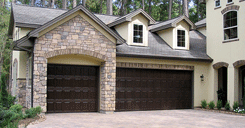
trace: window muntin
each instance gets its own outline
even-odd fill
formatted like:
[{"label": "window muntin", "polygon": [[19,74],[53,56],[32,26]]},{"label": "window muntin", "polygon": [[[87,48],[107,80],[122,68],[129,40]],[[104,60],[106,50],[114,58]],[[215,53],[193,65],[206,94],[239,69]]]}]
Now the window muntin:
[{"label": "window muntin", "polygon": [[216,0],[215,3],[215,7],[219,7],[220,5],[220,0]]},{"label": "window muntin", "polygon": [[234,1],[230,0],[227,0],[227,3],[232,3]]},{"label": "window muntin", "polygon": [[180,47],[185,47],[186,43],[185,45],[185,30],[177,30],[177,46]]},{"label": "window muntin", "polygon": [[133,42],[136,43],[143,43],[143,25],[140,25],[134,24],[134,29]]},{"label": "window muntin", "polygon": [[237,29],[237,12],[235,11],[231,11],[227,13],[224,16],[224,40],[226,40],[238,38]]}]

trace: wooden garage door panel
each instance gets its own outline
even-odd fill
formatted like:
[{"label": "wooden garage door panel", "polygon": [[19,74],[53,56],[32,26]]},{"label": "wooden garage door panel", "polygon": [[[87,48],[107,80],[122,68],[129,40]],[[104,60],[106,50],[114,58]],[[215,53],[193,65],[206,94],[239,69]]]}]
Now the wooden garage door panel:
[{"label": "wooden garage door panel", "polygon": [[62,65],[48,64],[48,76],[47,85],[48,85],[47,92],[47,108],[48,112],[93,112],[97,111],[98,101],[98,68],[96,67],[84,66],[66,65]]},{"label": "wooden garage door panel", "polygon": [[137,69],[117,68],[116,92],[116,111],[120,111],[143,110],[151,110],[174,109],[186,109],[192,107],[192,71],[177,71],[163,70],[141,69]]}]

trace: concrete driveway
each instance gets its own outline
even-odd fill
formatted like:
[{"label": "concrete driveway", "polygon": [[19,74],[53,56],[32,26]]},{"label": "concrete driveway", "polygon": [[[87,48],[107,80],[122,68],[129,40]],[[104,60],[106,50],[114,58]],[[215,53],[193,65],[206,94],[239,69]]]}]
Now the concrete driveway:
[{"label": "concrete driveway", "polygon": [[113,128],[117,127],[122,128],[135,128],[150,127],[163,128],[161,127],[186,128],[195,127],[200,128],[215,127],[215,128],[219,127],[226,128],[245,128],[245,117],[243,116],[232,115],[219,113],[210,112],[198,110],[162,110],[160,111],[144,111],[122,112],[116,112],[113,114],[88,113],[72,113],[50,114],[46,114],[46,121],[33,125],[29,125],[28,128],[78,128],[76,127],[95,128],[99,127],[102,128]]}]

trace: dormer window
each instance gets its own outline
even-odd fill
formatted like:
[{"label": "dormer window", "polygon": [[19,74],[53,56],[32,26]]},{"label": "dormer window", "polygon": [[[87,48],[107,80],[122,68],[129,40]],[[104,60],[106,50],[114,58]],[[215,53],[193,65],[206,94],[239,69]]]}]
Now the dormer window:
[{"label": "dormer window", "polygon": [[185,30],[177,30],[177,35],[178,33],[177,38],[177,47],[185,47],[186,46],[185,41]]},{"label": "dormer window", "polygon": [[220,7],[220,0],[215,0],[215,7]]},{"label": "dormer window", "polygon": [[143,25],[140,25],[134,24],[134,29],[133,42],[136,43],[143,43]]},{"label": "dormer window", "polygon": [[228,0],[227,3],[232,3],[234,1],[232,0]]},{"label": "dormer window", "polygon": [[224,15],[224,40],[229,40],[238,38],[237,27],[237,11],[231,11],[225,14]]}]

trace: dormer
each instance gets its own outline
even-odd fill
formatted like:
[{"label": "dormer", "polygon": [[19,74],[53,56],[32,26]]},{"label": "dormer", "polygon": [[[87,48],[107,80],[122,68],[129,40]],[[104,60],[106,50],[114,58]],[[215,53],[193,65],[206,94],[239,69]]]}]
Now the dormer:
[{"label": "dormer", "polygon": [[109,27],[114,27],[114,28],[121,36],[121,37],[125,39],[128,45],[139,46],[148,46],[148,34],[149,30],[148,26],[155,23],[155,20],[150,16],[143,10],[141,9],[139,9],[137,10],[117,19],[111,23],[108,24]]},{"label": "dormer", "polygon": [[190,21],[190,19],[185,16],[181,16],[179,17],[158,23],[151,26],[150,27],[150,31],[153,32],[157,33],[171,48],[176,49],[189,50],[189,45],[190,47],[189,40],[189,32],[190,30],[195,29],[195,25]]}]

